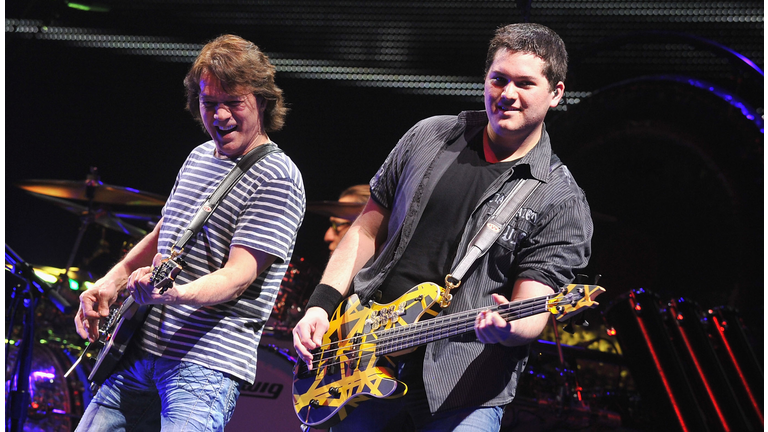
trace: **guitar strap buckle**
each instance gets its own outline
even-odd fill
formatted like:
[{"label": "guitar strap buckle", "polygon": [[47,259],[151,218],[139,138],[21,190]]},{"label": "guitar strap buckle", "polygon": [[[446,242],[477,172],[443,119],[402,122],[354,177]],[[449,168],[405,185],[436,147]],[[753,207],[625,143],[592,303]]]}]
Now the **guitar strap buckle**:
[{"label": "guitar strap buckle", "polygon": [[445,278],[445,288],[442,293],[440,300],[440,306],[444,309],[450,306],[453,297],[451,293],[450,293],[452,289],[456,289],[460,286],[461,282],[460,280],[456,279],[449,273]]},{"label": "guitar strap buckle", "polygon": [[176,249],[175,245],[172,249],[170,256],[171,261],[172,260],[181,255],[184,249],[182,248],[181,248],[177,250]]}]

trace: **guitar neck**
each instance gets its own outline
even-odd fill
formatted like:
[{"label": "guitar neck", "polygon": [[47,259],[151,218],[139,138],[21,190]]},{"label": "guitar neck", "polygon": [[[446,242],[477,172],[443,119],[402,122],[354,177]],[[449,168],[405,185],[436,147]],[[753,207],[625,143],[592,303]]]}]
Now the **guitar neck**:
[{"label": "guitar neck", "polygon": [[467,333],[474,331],[474,325],[477,314],[484,310],[496,311],[508,322],[534,315],[549,312],[550,302],[557,295],[553,294],[495,306],[488,308],[481,308],[438,317],[406,326],[392,328],[375,332],[377,336],[376,343],[376,355],[384,355],[426,344],[435,341]]}]

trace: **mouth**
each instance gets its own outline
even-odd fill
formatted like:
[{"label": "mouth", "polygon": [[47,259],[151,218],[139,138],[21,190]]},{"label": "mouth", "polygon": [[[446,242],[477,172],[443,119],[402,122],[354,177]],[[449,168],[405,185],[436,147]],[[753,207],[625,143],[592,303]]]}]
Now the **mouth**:
[{"label": "mouth", "polygon": [[519,111],[519,109],[515,108],[514,107],[501,104],[499,104],[498,103],[497,108],[500,112],[504,112]]},{"label": "mouth", "polygon": [[237,126],[235,125],[231,125],[233,126],[228,126],[222,127],[216,126],[215,128],[218,134],[223,137],[224,136],[228,135],[228,134],[237,130]]}]

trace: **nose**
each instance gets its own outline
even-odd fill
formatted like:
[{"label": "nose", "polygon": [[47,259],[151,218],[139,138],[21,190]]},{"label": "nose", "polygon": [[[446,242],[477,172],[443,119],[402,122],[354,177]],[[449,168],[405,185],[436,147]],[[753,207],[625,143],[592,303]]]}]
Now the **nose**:
[{"label": "nose", "polygon": [[227,120],[230,116],[230,112],[228,107],[224,104],[220,104],[216,106],[214,114],[214,119],[219,121],[223,120]]},{"label": "nose", "polygon": [[517,99],[517,96],[518,92],[516,86],[511,82],[504,87],[502,94],[504,98],[508,99],[513,100]]},{"label": "nose", "polygon": [[338,235],[334,229],[332,228],[334,227],[329,227],[325,234],[324,239],[325,242],[330,244],[334,242]]}]

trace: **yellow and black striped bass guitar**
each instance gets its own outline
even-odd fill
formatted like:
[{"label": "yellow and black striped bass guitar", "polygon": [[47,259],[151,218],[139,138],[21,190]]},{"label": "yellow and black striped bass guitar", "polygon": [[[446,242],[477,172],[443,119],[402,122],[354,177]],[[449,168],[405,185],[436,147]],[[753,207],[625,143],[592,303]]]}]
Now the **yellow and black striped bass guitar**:
[{"label": "yellow and black striped bass guitar", "polygon": [[553,313],[559,321],[567,320],[585,308],[593,308],[599,304],[593,300],[606,290],[596,285],[573,284],[563,287],[558,293],[486,308],[472,310],[436,317],[441,310],[439,304],[445,289],[429,281],[416,286],[392,303],[386,304],[371,303],[369,308],[361,304],[357,296],[353,295],[343,302],[331,317],[329,329],[324,336],[322,346],[313,351],[312,371],[300,359],[295,366],[292,390],[295,410],[301,422],[310,427],[327,428],[341,421],[363,401],[373,398],[390,398],[402,396],[407,390],[407,386],[395,379],[394,362],[389,356],[402,355],[430,342],[474,331],[474,324],[477,314],[484,310],[497,311],[507,322],[542,313]]}]

